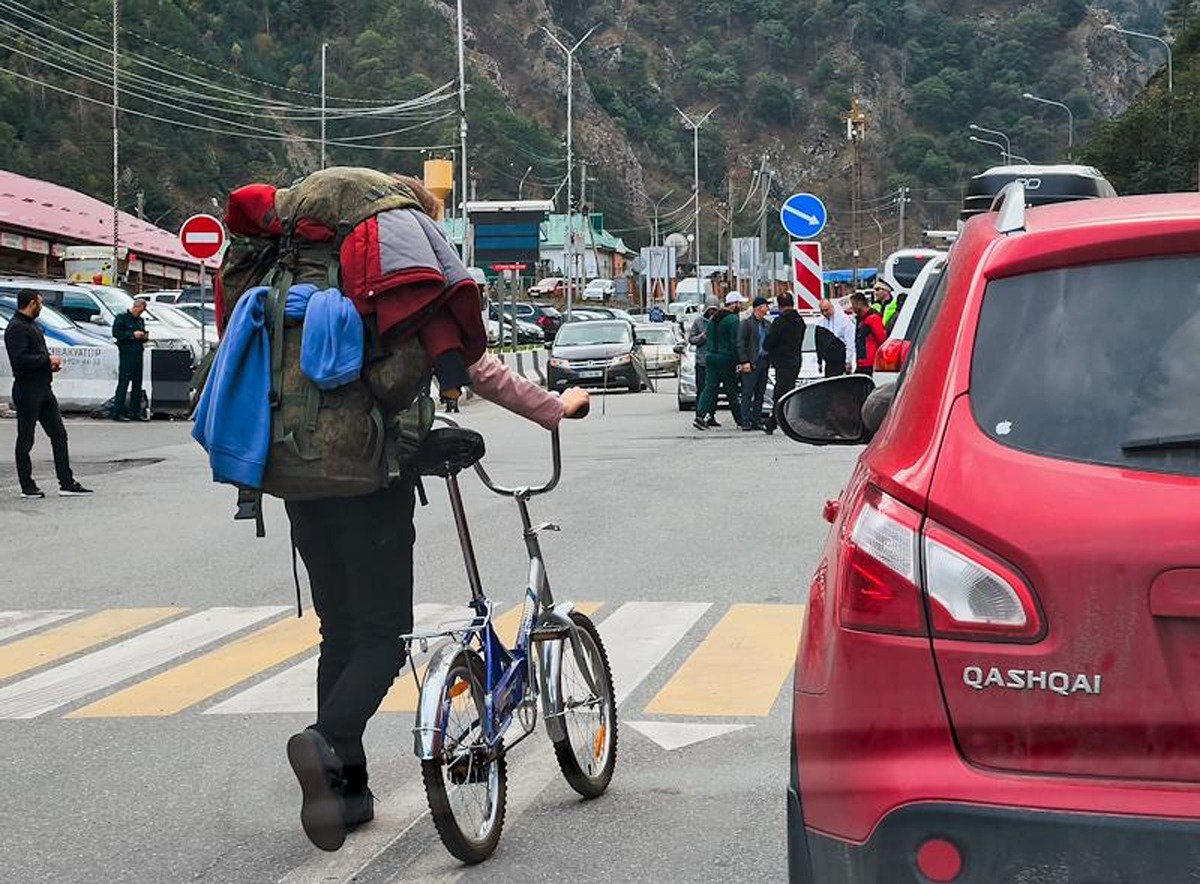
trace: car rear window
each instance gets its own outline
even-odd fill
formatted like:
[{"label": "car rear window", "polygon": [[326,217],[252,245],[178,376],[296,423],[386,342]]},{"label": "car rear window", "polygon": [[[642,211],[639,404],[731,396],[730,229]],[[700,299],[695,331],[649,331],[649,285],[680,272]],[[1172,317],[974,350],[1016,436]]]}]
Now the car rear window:
[{"label": "car rear window", "polygon": [[970,398],[976,419],[984,433],[1003,445],[1040,455],[1138,470],[1200,476],[1200,289],[1200,255],[1110,263],[1034,273],[988,283],[973,352]]},{"label": "car rear window", "polygon": [[930,258],[926,256],[907,256],[896,259],[892,269],[892,274],[898,284],[906,289],[911,288]]}]

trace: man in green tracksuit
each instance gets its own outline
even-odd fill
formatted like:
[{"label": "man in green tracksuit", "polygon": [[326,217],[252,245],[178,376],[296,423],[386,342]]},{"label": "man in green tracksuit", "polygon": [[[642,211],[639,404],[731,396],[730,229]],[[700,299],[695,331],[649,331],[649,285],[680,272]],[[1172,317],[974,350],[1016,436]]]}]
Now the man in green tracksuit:
[{"label": "man in green tracksuit", "polygon": [[718,393],[723,388],[732,413],[738,416],[740,387],[737,374],[737,339],[740,322],[738,308],[746,300],[737,292],[730,292],[725,299],[725,308],[717,312],[710,321],[707,337],[707,347],[705,387],[698,397],[694,425],[698,430],[705,430],[710,426],[718,426],[715,421],[705,421],[715,413]]},{"label": "man in green tracksuit", "polygon": [[146,301],[138,298],[128,310],[115,317],[112,328],[119,352],[119,378],[113,404],[112,417],[118,421],[127,421],[141,418],[141,408],[144,354],[144,344],[148,336],[142,316],[146,309]]}]

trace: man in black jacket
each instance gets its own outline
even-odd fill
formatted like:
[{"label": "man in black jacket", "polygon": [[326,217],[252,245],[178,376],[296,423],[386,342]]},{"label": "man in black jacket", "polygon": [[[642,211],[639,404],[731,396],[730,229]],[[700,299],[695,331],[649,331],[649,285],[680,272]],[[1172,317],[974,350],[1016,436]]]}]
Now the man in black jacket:
[{"label": "man in black jacket", "polygon": [[[777,403],[785,394],[795,388],[801,367],[803,342],[806,332],[806,324],[803,318],[795,309],[793,295],[783,292],[777,299],[779,314],[772,324],[766,336],[765,345],[769,361],[775,372],[774,399]],[[773,409],[763,429],[769,434],[774,432],[776,422]]]},{"label": "man in black jacket", "polygon": [[41,296],[34,290],[24,289],[17,293],[17,310],[4,333],[5,345],[14,377],[12,399],[17,415],[17,431],[15,457],[22,498],[41,498],[45,496],[33,479],[30,452],[33,446],[35,425],[39,422],[51,441],[61,496],[79,496],[92,493],[74,479],[69,463],[68,440],[57,401],[51,389],[52,375],[63,367],[61,357],[49,354],[43,333],[35,321],[42,308]]},{"label": "man in black jacket", "polygon": [[129,309],[115,318],[112,328],[119,352],[119,375],[113,408],[113,418],[118,421],[140,419],[142,414],[142,389],[145,342],[149,337],[142,316],[146,308],[146,301],[138,298]]}]

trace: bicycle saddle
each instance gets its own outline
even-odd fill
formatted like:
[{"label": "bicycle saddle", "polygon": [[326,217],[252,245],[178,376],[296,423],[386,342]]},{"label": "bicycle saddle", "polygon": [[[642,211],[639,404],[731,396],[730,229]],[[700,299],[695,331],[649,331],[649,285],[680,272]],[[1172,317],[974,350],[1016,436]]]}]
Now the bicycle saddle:
[{"label": "bicycle saddle", "polygon": [[485,444],[483,436],[476,431],[460,428],[440,428],[431,431],[426,437],[417,453],[414,464],[420,475],[446,478],[471,467],[485,456]]}]

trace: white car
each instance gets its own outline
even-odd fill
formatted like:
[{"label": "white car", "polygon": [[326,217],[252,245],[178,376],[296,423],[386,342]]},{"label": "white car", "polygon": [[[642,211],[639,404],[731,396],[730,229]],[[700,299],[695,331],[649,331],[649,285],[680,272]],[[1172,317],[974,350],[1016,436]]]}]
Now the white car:
[{"label": "white car", "polygon": [[941,254],[928,262],[913,285],[897,315],[890,334],[877,353],[873,380],[877,388],[896,381],[907,357],[913,336],[919,328],[920,323],[939,284],[944,277],[947,260],[946,254]]},{"label": "white car", "polygon": [[217,327],[215,322],[202,327],[200,321],[190,312],[168,303],[155,302],[148,310],[148,314],[152,314],[153,318],[171,327],[174,332],[187,341],[192,348],[194,359],[198,364],[207,351],[215,349],[218,343]]},{"label": "white car", "polygon": [[911,292],[918,278],[930,261],[940,257],[945,257],[946,252],[932,249],[916,248],[899,250],[893,253],[886,260],[880,274],[881,280],[887,283],[894,293]]},{"label": "white car", "polygon": [[675,350],[684,340],[678,326],[673,323],[635,324],[635,330],[638,340],[642,342],[642,350],[647,374],[665,374],[671,376],[679,376],[680,370],[681,354]]},{"label": "white car", "polygon": [[606,302],[612,299],[615,293],[615,285],[613,281],[608,279],[596,279],[587,283],[582,294],[582,300],[587,301],[595,301]]}]

